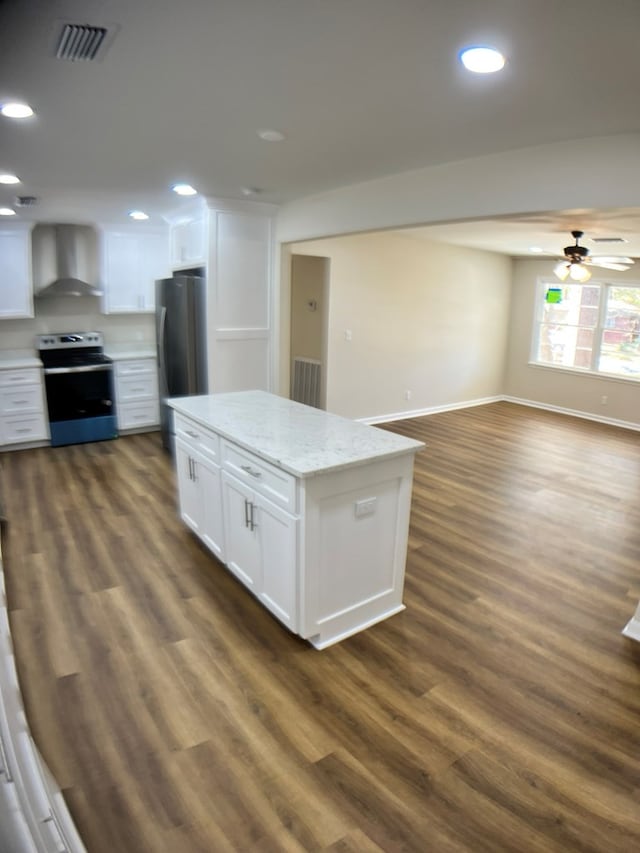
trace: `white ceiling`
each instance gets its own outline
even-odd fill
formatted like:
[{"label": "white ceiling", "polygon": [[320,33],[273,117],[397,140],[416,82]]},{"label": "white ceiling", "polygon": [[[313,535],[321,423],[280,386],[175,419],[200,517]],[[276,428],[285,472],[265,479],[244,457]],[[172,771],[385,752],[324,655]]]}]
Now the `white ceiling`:
[{"label": "white ceiling", "polygon": [[[41,199],[36,209],[19,214],[29,219],[126,219],[126,210],[139,206],[156,216],[178,205],[168,185],[186,179],[207,196],[242,198],[242,187],[258,188],[257,199],[276,203],[410,169],[550,142],[640,131],[637,88],[640,77],[640,2],[633,0],[383,0],[0,0],[0,101],[26,99],[38,115],[18,123],[0,117],[0,171],[16,172],[23,180],[17,192]],[[528,222],[524,219],[430,228],[433,237],[521,255],[536,244],[553,254],[570,242],[571,228],[628,237],[632,242],[619,248],[599,247],[598,253],[640,255],[640,210],[560,212]],[[103,58],[93,62],[70,62],[54,58],[55,37],[62,21],[115,27],[115,36]],[[470,76],[457,61],[458,50],[471,43],[492,43],[508,56],[507,68],[500,75]],[[282,143],[259,140],[257,130],[272,127],[287,135]],[[16,189],[0,186],[0,205],[12,204]]]}]

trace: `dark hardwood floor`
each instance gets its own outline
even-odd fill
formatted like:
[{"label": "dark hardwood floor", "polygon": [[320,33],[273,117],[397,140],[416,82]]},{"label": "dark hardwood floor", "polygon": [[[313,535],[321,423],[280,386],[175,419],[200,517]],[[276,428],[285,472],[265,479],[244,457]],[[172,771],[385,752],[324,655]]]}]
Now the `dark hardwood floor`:
[{"label": "dark hardwood floor", "polygon": [[155,433],[90,445],[2,453],[0,481],[10,527],[4,562],[12,628],[22,689],[35,740],[61,786],[89,853],[217,853],[221,851],[419,851],[423,853],[547,852],[629,853],[640,849],[640,646],[619,634],[640,599],[640,439],[639,434],[503,403],[395,423],[388,428],[428,442],[417,458],[405,595],[406,611],[332,648],[318,652],[283,629],[188,532],[176,515],[173,472]]}]

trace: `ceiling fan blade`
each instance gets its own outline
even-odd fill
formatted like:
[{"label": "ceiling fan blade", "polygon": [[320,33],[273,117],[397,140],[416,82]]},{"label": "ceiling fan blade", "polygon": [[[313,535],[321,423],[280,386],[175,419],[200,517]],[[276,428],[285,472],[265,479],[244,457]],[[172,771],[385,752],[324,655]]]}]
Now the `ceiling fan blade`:
[{"label": "ceiling fan blade", "polygon": [[629,265],[633,265],[635,261],[631,258],[622,256],[610,256],[598,255],[596,256],[590,256],[593,263],[600,265],[610,263]]},{"label": "ceiling fan blade", "polygon": [[590,265],[605,269],[621,271],[627,271],[630,267],[627,265],[619,263],[614,263],[601,261],[597,261],[593,258]]}]

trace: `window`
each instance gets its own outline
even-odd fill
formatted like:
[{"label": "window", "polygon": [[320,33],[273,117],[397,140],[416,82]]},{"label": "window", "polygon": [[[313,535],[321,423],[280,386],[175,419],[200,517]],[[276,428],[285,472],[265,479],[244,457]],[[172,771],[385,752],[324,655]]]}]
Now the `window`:
[{"label": "window", "polygon": [[640,286],[616,285],[590,282],[586,284],[571,283],[561,284],[542,281],[538,287],[533,361],[540,364],[631,378],[640,379]]}]

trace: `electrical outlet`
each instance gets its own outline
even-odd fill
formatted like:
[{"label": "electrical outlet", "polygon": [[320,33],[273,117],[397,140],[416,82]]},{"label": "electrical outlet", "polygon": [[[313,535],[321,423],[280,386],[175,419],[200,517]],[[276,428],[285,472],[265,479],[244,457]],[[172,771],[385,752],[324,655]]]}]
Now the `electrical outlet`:
[{"label": "electrical outlet", "polygon": [[601,395],[601,403],[602,405],[606,405],[608,401],[608,397],[607,395],[603,395],[602,397]]},{"label": "electrical outlet", "polygon": [[405,400],[409,401],[410,399],[411,401],[411,390],[406,390],[405,393]]},{"label": "electrical outlet", "polygon": [[346,329],[344,333],[344,335],[345,341],[349,342],[352,341],[352,330],[350,329]]},{"label": "electrical outlet", "polygon": [[355,517],[359,518],[375,514],[375,507],[377,499],[376,497],[369,497],[371,498],[362,499],[355,502],[354,509]]}]

